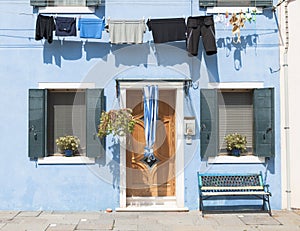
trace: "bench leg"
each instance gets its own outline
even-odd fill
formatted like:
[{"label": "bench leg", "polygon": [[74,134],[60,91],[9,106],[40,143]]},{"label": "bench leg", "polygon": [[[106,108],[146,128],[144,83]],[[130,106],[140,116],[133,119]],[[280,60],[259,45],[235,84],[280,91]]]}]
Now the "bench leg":
[{"label": "bench leg", "polygon": [[262,208],[263,210],[267,210],[270,216],[272,216],[270,203],[269,196],[270,195],[263,195],[263,203]]},{"label": "bench leg", "polygon": [[203,198],[200,194],[199,207],[199,208],[202,213],[202,217],[204,217],[204,213],[203,208],[204,208],[203,203]]},{"label": "bench leg", "polygon": [[269,195],[265,196],[266,198],[266,199],[268,206],[268,211],[270,216],[272,216],[270,202]]}]

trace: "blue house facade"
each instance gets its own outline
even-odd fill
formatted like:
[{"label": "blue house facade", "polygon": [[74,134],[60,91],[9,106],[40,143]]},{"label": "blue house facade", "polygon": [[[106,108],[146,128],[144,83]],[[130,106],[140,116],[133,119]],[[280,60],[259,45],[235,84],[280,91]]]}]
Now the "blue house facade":
[{"label": "blue house facade", "polygon": [[[2,89],[1,107],[2,155],[0,183],[6,188],[0,192],[0,210],[104,210],[108,207],[118,211],[137,210],[147,210],[182,211],[199,209],[199,195],[197,173],[262,173],[266,183],[270,185],[272,209],[281,209],[281,182],[280,123],[279,36],[276,13],[272,11],[273,1],[248,1],[237,6],[227,1],[166,0],[136,1],[97,0],[77,1],[19,1],[1,2],[0,50]],[[97,136],[101,112],[120,109],[130,108],[136,121],[133,133],[128,136],[114,136],[110,134],[103,138]],[[155,159],[149,161],[145,156],[145,145],[152,140],[145,138],[145,86],[154,86],[158,88],[156,131],[152,149]],[[80,139],[80,146],[73,157],[66,157],[61,153],[55,141],[62,135],[74,135]],[[232,133],[239,133],[247,138],[246,150],[238,157],[228,153],[224,137]],[[238,205],[242,202],[223,200],[210,201],[210,205]],[[257,201],[249,201],[255,205]]]}]

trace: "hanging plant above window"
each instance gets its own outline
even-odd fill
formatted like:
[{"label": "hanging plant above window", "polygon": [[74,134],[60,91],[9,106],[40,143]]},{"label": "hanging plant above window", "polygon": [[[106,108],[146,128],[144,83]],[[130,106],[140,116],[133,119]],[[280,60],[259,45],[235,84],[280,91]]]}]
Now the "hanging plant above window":
[{"label": "hanging plant above window", "polygon": [[104,111],[101,113],[99,129],[98,130],[98,136],[101,138],[110,134],[114,136],[125,136],[126,134],[130,134],[133,132],[134,128],[136,122],[132,115],[132,109],[128,108],[124,108],[125,109],[112,110],[108,111],[108,112]]}]

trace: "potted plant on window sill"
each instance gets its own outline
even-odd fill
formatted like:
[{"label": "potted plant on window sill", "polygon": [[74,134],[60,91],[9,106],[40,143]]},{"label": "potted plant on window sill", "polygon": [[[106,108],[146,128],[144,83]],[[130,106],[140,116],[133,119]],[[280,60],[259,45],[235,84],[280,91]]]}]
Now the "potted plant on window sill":
[{"label": "potted plant on window sill", "polygon": [[79,148],[80,143],[80,139],[78,137],[70,135],[64,135],[66,136],[62,136],[56,139],[56,142],[57,146],[65,155],[67,157],[73,156],[73,154],[77,153]]},{"label": "potted plant on window sill", "polygon": [[247,143],[246,136],[244,136],[238,133],[233,133],[225,136],[226,145],[227,151],[231,153],[232,155],[236,156],[240,156],[240,153],[246,152],[246,145]]},{"label": "potted plant on window sill", "polygon": [[111,134],[114,136],[124,136],[133,132],[136,122],[132,115],[132,109],[128,108],[123,108],[125,109],[112,110],[108,111],[108,112],[104,111],[101,113],[100,120],[100,124],[98,128],[98,137],[102,138],[107,135]]}]

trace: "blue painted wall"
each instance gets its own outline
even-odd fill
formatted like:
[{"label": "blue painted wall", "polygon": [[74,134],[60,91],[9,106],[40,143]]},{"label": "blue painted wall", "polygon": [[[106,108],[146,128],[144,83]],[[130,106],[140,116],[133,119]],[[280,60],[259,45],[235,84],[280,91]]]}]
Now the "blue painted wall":
[{"label": "blue painted wall", "polygon": [[[195,115],[198,122],[200,111],[200,87],[207,87],[207,82],[263,82],[265,87],[275,87],[275,123],[276,155],[265,164],[218,164],[210,165],[200,160],[199,125],[192,145],[185,145],[185,206],[192,210],[198,209],[198,193],[196,171],[206,171],[225,172],[233,169],[238,172],[262,171],[271,187],[272,195],[271,204],[274,209],[281,209],[280,133],[279,72],[279,38],[276,18],[269,9],[257,17],[256,23],[246,23],[246,27],[241,30],[242,44],[231,43],[231,27],[226,27],[220,23],[216,23],[216,40],[219,54],[212,56],[205,56],[201,42],[198,57],[188,57],[185,48],[185,42],[179,42],[154,46],[151,34],[146,31],[143,45],[109,45],[109,34],[104,32],[101,40],[75,38],[55,39],[52,44],[34,40],[35,26],[37,15],[36,10],[29,5],[29,1],[18,0],[0,2],[0,58],[1,94],[0,103],[1,107],[0,122],[1,140],[0,183],[3,189],[0,193],[0,210],[101,210],[110,207],[114,209],[119,206],[119,164],[118,147],[109,136],[105,162],[93,165],[38,165],[27,158],[28,146],[28,89],[37,88],[39,82],[95,82],[97,87],[105,87],[108,109],[115,106],[115,77],[128,78],[132,77],[143,78],[157,77],[166,79],[188,77],[198,84],[199,88],[190,90],[190,96],[185,98],[185,112],[187,116]],[[187,17],[191,15],[205,15],[205,11],[198,8],[198,1],[182,0],[173,1],[169,0],[132,1],[123,4],[112,0],[106,0],[105,6],[98,8],[95,15],[100,17],[105,16],[114,19],[125,19]]]}]

